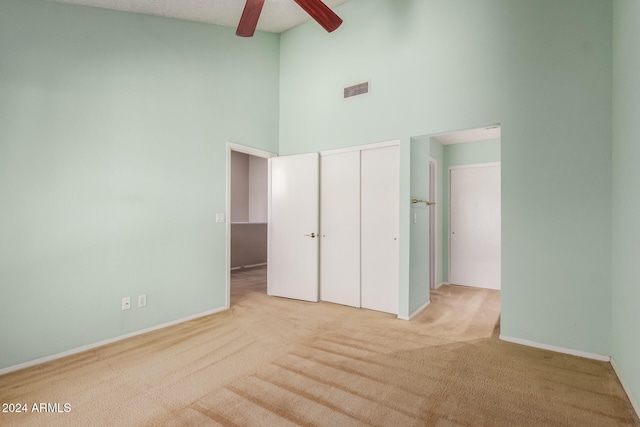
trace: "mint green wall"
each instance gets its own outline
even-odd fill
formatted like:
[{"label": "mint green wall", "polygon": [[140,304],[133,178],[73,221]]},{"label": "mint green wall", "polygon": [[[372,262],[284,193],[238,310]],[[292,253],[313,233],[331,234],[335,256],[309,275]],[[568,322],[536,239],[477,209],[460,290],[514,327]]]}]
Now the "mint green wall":
[{"label": "mint green wall", "polygon": [[[429,254],[429,208],[423,203],[411,204],[410,236],[409,303],[409,316],[414,313],[430,299],[429,279],[430,275]],[[430,186],[429,171],[430,142],[428,137],[412,138],[410,146],[410,197],[422,200],[429,200],[429,192]]]},{"label": "mint green wall", "polygon": [[443,243],[443,248],[442,257],[445,268],[444,281],[448,281],[449,253],[449,220],[450,180],[449,167],[486,163],[501,162],[501,143],[500,139],[493,139],[481,141],[446,145],[443,149],[444,159],[444,168],[446,172],[442,182],[444,195],[443,201],[444,209],[442,222],[445,235],[445,240]]},{"label": "mint green wall", "polygon": [[637,164],[640,157],[640,140],[637,125],[640,114],[640,51],[638,42],[640,38],[640,2],[633,0],[614,0],[613,5],[613,65],[614,75],[613,98],[613,196],[612,283],[613,287],[612,310],[612,358],[622,382],[626,385],[631,398],[636,403],[636,410],[640,410],[640,370],[638,366],[640,359],[640,311],[638,307],[640,300],[640,264],[637,257],[640,252],[640,228],[637,223],[640,216],[640,199],[637,194],[640,183],[640,169]]},{"label": "mint green wall", "polygon": [[[226,140],[278,151],[279,35],[261,33],[249,40],[235,37],[234,29],[43,1],[25,0],[1,0],[0,5],[0,343],[0,369],[224,306],[225,302],[225,224],[215,224],[215,212],[226,212]],[[133,309],[120,311],[121,297],[132,296]],[[148,307],[136,308],[137,294],[148,294]]]},{"label": "mint green wall", "polygon": [[[346,23],[330,36],[311,22],[279,36],[260,33],[249,41],[235,37],[233,29],[33,0],[0,1],[0,196],[0,369],[225,305],[224,226],[212,222],[213,213],[225,211],[225,140],[230,140],[275,152],[298,153],[397,139],[401,146],[401,249],[401,315],[418,305],[410,287],[410,189],[411,137],[502,123],[503,219],[502,334],[598,354],[610,354],[610,223],[611,155],[608,141],[611,135],[611,4],[597,0],[544,0],[509,2],[498,0],[352,0],[337,9]],[[639,381],[631,361],[637,360],[638,349],[627,344],[637,318],[624,303],[634,291],[627,280],[614,288],[613,353],[625,379],[637,393]],[[615,164],[626,165],[635,149],[627,125],[638,110],[628,86],[638,57],[617,55],[616,66],[621,78],[617,83]],[[635,243],[626,237],[632,217],[625,211],[634,171],[628,165],[615,172],[614,216],[624,224],[614,230],[614,278],[631,278],[635,270],[627,252]],[[616,1],[617,49],[634,49],[637,3]],[[373,94],[348,101],[341,100],[342,86],[371,78]],[[149,307],[121,312],[120,297],[148,294]]]},{"label": "mint green wall", "polygon": [[[410,137],[496,124],[502,124],[503,223],[502,326],[503,335],[597,354],[610,355],[610,220],[611,157],[609,141],[611,136],[611,2],[598,0],[551,0],[519,1],[489,0],[351,0],[337,8],[345,24],[329,35],[311,21],[281,35],[280,154],[299,153],[395,139],[401,140],[401,315],[409,312]],[[342,86],[371,79],[372,94],[347,101],[341,99]]]}]

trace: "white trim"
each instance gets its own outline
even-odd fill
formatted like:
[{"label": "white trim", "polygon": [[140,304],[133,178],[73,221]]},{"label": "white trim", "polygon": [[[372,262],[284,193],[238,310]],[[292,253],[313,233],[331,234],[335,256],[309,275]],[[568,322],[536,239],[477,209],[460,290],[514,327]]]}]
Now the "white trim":
[{"label": "white trim", "polygon": [[551,351],[559,353],[567,354],[590,359],[606,362],[610,362],[611,357],[602,355],[575,350],[565,348],[546,344],[543,344],[531,341],[500,335],[498,339],[508,342]]},{"label": "white trim", "polygon": [[90,344],[52,355],[36,359],[16,365],[0,369],[0,375],[2,375],[34,366],[83,352],[133,337],[186,322],[192,320],[225,311],[226,307],[221,307],[197,314],[158,325],[130,333],[124,335]]},{"label": "white trim", "polygon": [[231,152],[234,151],[266,159],[277,156],[277,154],[267,151],[227,141],[226,158],[226,207],[225,211],[226,219],[225,223],[226,229],[226,267],[225,271],[226,291],[226,297],[225,308],[230,309],[230,282],[231,278],[230,274],[231,268],[231,220],[230,216],[231,204],[230,200],[231,194]]},{"label": "white trim", "polygon": [[435,289],[439,289],[441,286],[446,285],[450,285],[450,283],[446,282],[441,282],[438,284],[437,285]]},{"label": "white trim", "polygon": [[320,151],[320,156],[336,154],[347,152],[358,151],[372,149],[383,148],[391,146],[400,146],[400,140],[392,140],[383,142],[369,144],[354,146],[342,148],[323,151]]},{"label": "white trim", "polygon": [[612,356],[610,362],[612,367],[628,398],[632,405],[632,406],[636,413],[636,415],[640,417],[640,406],[634,398],[633,394],[632,394],[630,389],[620,375],[617,366]]},{"label": "white trim", "polygon": [[[444,146],[455,144],[464,143],[482,142],[483,141],[495,139],[499,139],[502,137],[501,132],[501,123],[493,123],[493,124],[453,130],[426,135],[427,136],[435,139],[439,143]],[[438,139],[439,137],[448,136],[452,134],[456,134],[465,133],[471,131],[478,131],[482,130],[489,131],[498,127],[498,135],[492,135],[488,138],[483,138],[479,139],[475,138],[473,140],[454,142],[442,142]]]},{"label": "white trim", "polygon": [[261,263],[248,265],[235,267],[234,267],[229,270],[238,270],[250,268],[258,267],[267,265],[266,261],[265,263]]},{"label": "white trim", "polygon": [[479,163],[464,165],[459,165],[449,166],[449,172],[453,169],[477,168],[484,167],[501,166],[501,162],[488,162],[486,163]]},{"label": "white trim", "polygon": [[265,225],[269,224],[265,221],[262,221],[258,222],[231,222],[231,225]]},{"label": "white trim", "polygon": [[429,300],[410,315],[408,316],[402,316],[398,315],[397,318],[401,320],[405,320],[408,321],[412,319],[419,314],[430,305],[431,301]]},{"label": "white trim", "polygon": [[230,150],[251,155],[258,157],[266,158],[275,157],[278,155],[272,152],[267,151],[239,144],[228,141],[227,145]]}]

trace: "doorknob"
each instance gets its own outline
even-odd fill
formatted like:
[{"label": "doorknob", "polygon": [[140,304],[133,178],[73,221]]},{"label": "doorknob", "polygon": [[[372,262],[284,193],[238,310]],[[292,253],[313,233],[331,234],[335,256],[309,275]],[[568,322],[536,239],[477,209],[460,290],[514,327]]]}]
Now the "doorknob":
[{"label": "doorknob", "polygon": [[303,236],[309,236],[307,237],[315,238],[316,236],[316,234],[312,232],[311,234],[306,234]]}]

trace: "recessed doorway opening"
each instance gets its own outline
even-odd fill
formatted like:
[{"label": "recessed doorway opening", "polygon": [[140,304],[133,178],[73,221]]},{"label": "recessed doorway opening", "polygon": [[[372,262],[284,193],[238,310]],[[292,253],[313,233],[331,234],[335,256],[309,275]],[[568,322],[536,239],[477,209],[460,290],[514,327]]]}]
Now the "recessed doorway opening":
[{"label": "recessed doorway opening", "polygon": [[227,143],[227,210],[226,214],[227,222],[227,278],[226,307],[231,308],[231,272],[251,268],[260,268],[265,269],[267,262],[267,227],[268,169],[267,165],[268,159],[276,155],[273,153],[233,143]]},{"label": "recessed doorway opening", "polygon": [[501,129],[498,124],[486,127],[445,133],[432,137],[432,144],[441,158],[442,169],[439,175],[442,185],[440,192],[443,198],[440,209],[442,242],[436,250],[442,256],[441,271],[439,283],[444,283],[500,290],[501,286]]}]

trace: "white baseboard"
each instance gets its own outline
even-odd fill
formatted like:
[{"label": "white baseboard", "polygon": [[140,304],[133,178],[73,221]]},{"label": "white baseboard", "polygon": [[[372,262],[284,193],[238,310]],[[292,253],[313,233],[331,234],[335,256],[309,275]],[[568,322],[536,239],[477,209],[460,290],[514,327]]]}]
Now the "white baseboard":
[{"label": "white baseboard", "polygon": [[544,344],[539,343],[531,341],[500,335],[500,340],[513,343],[560,353],[567,354],[590,359],[607,362],[611,360],[610,356],[607,356],[591,353]]},{"label": "white baseboard", "polygon": [[439,289],[439,288],[444,285],[448,285],[451,283],[445,282],[441,282],[436,285],[435,289]]},{"label": "white baseboard", "polygon": [[268,264],[265,262],[263,263],[262,263],[247,265],[246,265],[241,268],[252,268],[262,266],[264,266]]},{"label": "white baseboard", "polygon": [[140,335],[192,320],[202,317],[221,312],[226,310],[226,307],[222,307],[165,323],[141,330],[133,332],[120,336],[90,344],[52,355],[36,359],[16,365],[0,369],[0,375],[2,375],[44,363],[72,355],[96,348],[132,337]]},{"label": "white baseboard", "polygon": [[398,316],[399,319],[404,320],[410,320],[413,318],[425,309],[429,305],[431,301],[430,300],[428,301],[415,311],[409,316]]},{"label": "white baseboard", "polygon": [[233,267],[230,270],[232,271],[250,268],[256,267],[263,266],[267,265],[266,261],[265,263],[261,263],[248,265]]},{"label": "white baseboard", "polygon": [[628,398],[631,403],[633,408],[638,416],[640,417],[640,406],[632,394],[630,389],[620,375],[616,364],[612,356],[610,362],[614,371],[620,382]]}]

